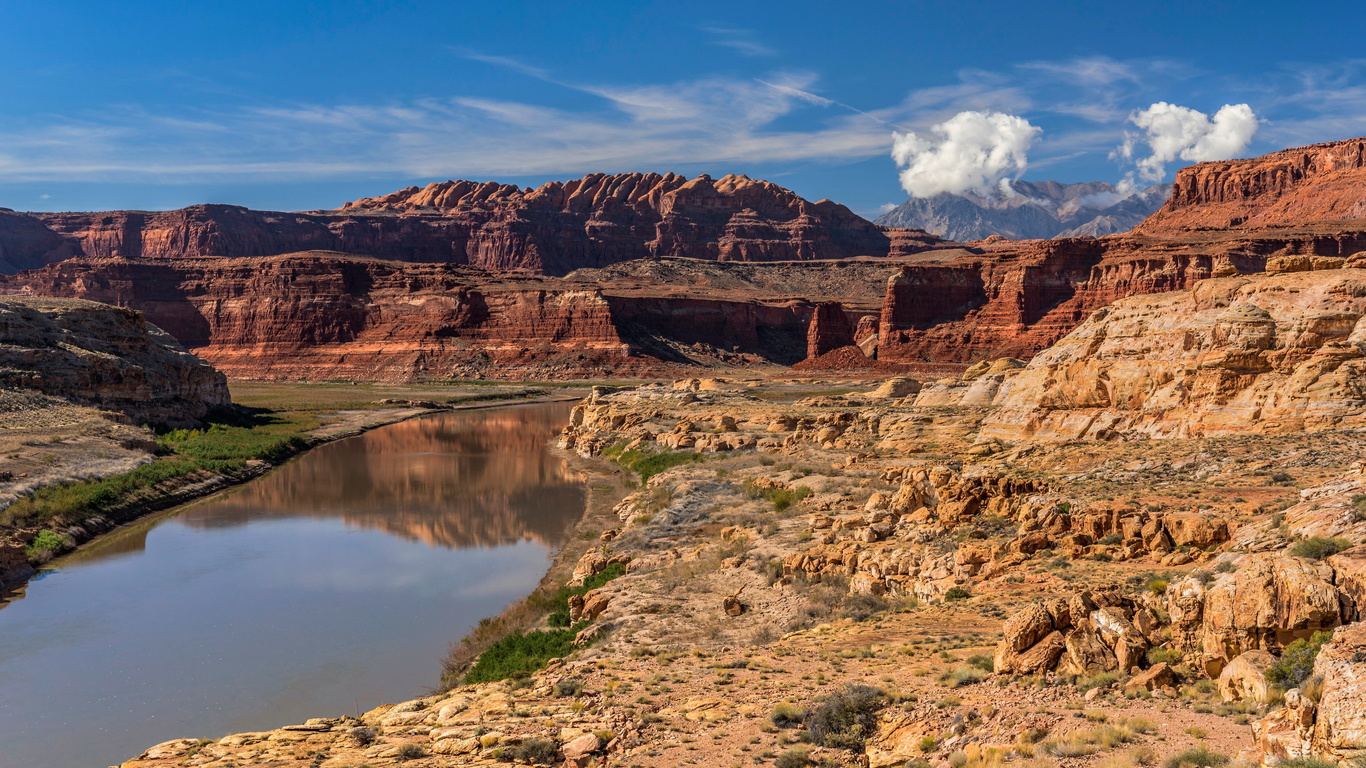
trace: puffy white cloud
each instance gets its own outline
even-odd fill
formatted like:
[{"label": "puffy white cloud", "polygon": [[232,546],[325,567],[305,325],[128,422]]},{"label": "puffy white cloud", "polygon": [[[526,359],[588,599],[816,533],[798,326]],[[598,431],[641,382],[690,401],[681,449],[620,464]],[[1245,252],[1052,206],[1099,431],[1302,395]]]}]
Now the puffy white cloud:
[{"label": "puffy white cloud", "polygon": [[1144,181],[1156,182],[1164,179],[1167,164],[1177,159],[1195,162],[1229,159],[1247,147],[1258,128],[1258,119],[1248,104],[1225,105],[1211,118],[1206,114],[1187,107],[1157,101],[1146,109],[1133,112],[1129,121],[1142,130],[1144,134],[1127,133],[1123,144],[1116,151],[1117,156],[1131,161],[1140,142],[1148,146],[1149,154],[1134,161],[1138,175]]},{"label": "puffy white cloud", "polygon": [[970,191],[989,194],[999,190],[1010,195],[1009,181],[1020,176],[1028,166],[1027,152],[1042,132],[1022,117],[994,112],[963,111],[946,121],[930,128],[926,135],[910,132],[893,134],[892,157],[901,169],[899,177],[901,185],[912,197],[928,197],[945,192],[959,194]]}]

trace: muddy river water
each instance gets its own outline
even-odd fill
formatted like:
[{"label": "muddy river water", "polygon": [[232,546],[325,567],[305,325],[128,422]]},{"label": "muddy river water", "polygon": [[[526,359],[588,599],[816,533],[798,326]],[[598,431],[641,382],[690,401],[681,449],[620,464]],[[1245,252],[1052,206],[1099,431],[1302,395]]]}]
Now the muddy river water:
[{"label": "muddy river water", "polygon": [[441,658],[452,640],[532,590],[580,513],[584,502],[583,481],[547,449],[547,441],[567,422],[570,404],[547,404],[450,413],[410,420],[317,448],[242,487],[123,528],[63,560],[0,608],[0,768],[102,768],[134,757],[152,744],[179,737],[218,738],[228,733],[273,728],[314,717],[350,714],[420,695],[438,680]]}]

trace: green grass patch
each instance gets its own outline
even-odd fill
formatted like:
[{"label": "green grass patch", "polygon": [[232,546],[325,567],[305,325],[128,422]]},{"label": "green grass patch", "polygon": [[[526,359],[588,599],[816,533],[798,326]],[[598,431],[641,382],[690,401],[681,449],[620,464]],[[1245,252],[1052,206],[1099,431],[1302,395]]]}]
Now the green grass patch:
[{"label": "green grass patch", "polygon": [[566,627],[570,626],[568,601],[571,596],[582,596],[592,590],[600,587],[625,573],[625,566],[620,563],[613,563],[601,572],[585,579],[583,585],[576,587],[564,586],[548,601],[551,612],[547,623],[554,627]]},{"label": "green grass patch", "polygon": [[568,655],[573,649],[574,640],[578,632],[588,625],[586,621],[564,629],[541,630],[524,633],[514,633],[503,638],[484,651],[465,677],[464,682],[468,684],[490,682],[516,677],[525,677],[539,670],[551,659]]},{"label": "green grass patch", "polygon": [[158,450],[164,457],[128,472],[97,479],[64,483],[43,488],[19,500],[0,513],[0,524],[8,525],[29,521],[77,524],[97,514],[115,509],[136,499],[139,495],[164,483],[178,480],[198,472],[228,474],[242,470],[250,459],[279,463],[309,444],[302,432],[320,425],[317,419],[308,415],[264,413],[241,409],[218,414],[205,429],[167,431],[158,437]]},{"label": "green grass patch", "polygon": [[605,448],[601,453],[602,457],[638,474],[641,483],[647,482],[649,478],[670,469],[688,464],[706,462],[706,456],[695,452],[676,452],[648,453],[636,450],[626,450],[619,444]]},{"label": "green grass patch", "polygon": [[75,523],[120,504],[139,492],[170,480],[175,480],[200,470],[227,471],[242,467],[241,462],[164,459],[137,468],[129,472],[100,479],[55,485],[40,489],[29,496],[18,500],[4,511],[4,517],[11,523],[23,520],[49,521],[59,519]]},{"label": "green grass patch", "polygon": [[548,660],[568,655],[574,649],[573,642],[579,631],[588,626],[588,622],[580,622],[571,626],[569,620],[569,598],[574,595],[581,596],[604,585],[625,573],[625,565],[614,562],[601,572],[585,579],[583,584],[576,587],[564,586],[547,599],[535,601],[533,607],[551,611],[548,622],[554,629],[512,633],[498,640],[481,653],[462,681],[466,684],[488,682],[530,675],[542,668]]}]

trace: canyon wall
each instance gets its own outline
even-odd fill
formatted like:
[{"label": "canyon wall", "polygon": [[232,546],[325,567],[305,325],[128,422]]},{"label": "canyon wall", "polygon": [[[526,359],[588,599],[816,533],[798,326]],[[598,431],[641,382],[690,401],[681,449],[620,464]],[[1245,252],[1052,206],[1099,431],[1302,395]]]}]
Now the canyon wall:
[{"label": "canyon wall", "polygon": [[681,366],[717,361],[697,355],[719,356],[742,365],[800,361],[814,304],[800,301],[766,302],[615,293],[597,284],[485,272],[451,264],[410,264],[331,253],[305,253],[261,258],[172,260],[73,260],[2,280],[0,289],[7,293],[88,298],[135,308],[231,376],[258,379],[343,378],[405,380],[417,377],[507,377],[665,375]]},{"label": "canyon wall", "polygon": [[[449,181],[349,203],[336,210],[295,213],[260,211],[229,205],[198,205],[166,212],[38,213],[0,215],[0,269],[12,272],[79,254],[91,258],[167,259],[266,256],[310,250],[330,250],[409,262],[449,262],[487,269],[561,275],[578,268],[602,266],[628,260],[671,256],[722,261],[757,261],[834,259],[889,253],[889,237],[878,227],[828,199],[812,203],[777,185],[740,176],[686,178],[681,175],[637,174],[594,174],[568,182],[551,182],[533,190],[489,182]],[[23,227],[22,238],[9,232]]]},{"label": "canyon wall", "polygon": [[1007,439],[1038,437],[1050,439],[1185,438],[1248,432],[1270,433],[1305,432],[1361,424],[1366,418],[1366,392],[1360,384],[1366,371],[1366,269],[1338,269],[1207,280],[1189,290],[1122,299],[1097,312],[1059,342],[1034,357],[1024,370],[1004,381],[994,402],[998,409],[983,423],[982,435]]},{"label": "canyon wall", "polygon": [[1200,163],[1178,171],[1169,202],[1137,228],[1138,233],[1157,234],[1206,229],[1300,225],[1310,222],[1366,218],[1366,139],[1360,138],[1284,150],[1252,159]]}]

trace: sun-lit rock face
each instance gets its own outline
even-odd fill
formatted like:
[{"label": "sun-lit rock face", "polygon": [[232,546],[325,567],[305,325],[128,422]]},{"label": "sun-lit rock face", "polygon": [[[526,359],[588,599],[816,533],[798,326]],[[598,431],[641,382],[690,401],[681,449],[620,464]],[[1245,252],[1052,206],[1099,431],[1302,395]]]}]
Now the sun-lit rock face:
[{"label": "sun-lit rock face", "polygon": [[1169,202],[1136,229],[1144,234],[1160,234],[1214,228],[1295,225],[1318,221],[1366,218],[1366,139],[1359,138],[1284,150],[1256,158],[1200,163],[1178,171]]},{"label": "sun-lit rock face", "polygon": [[1246,432],[1311,431],[1359,423],[1366,414],[1366,391],[1360,385],[1366,364],[1366,270],[1340,269],[1250,278],[1244,277],[1209,280],[1190,290],[1122,300],[1097,313],[1003,384],[994,404],[999,408],[985,423],[983,433],[1002,438],[1037,437],[1043,438],[1188,437]]},{"label": "sun-lit rock face", "polygon": [[230,403],[225,376],[185,350],[169,334],[149,323],[137,312],[81,300],[7,297],[0,301],[0,387],[36,391],[121,414],[137,423],[178,425],[194,423],[212,408]]},{"label": "sun-lit rock face", "polygon": [[671,256],[723,261],[761,261],[831,259],[887,254],[890,242],[881,229],[831,200],[811,202],[776,184],[731,174],[716,180],[704,175],[691,179],[674,174],[633,173],[613,175],[593,174],[567,182],[550,182],[535,190],[491,182],[447,181],[348,203],[337,210],[292,213],[254,210],[229,205],[198,205],[174,211],[33,214],[7,228],[37,221],[49,231],[25,232],[23,258],[16,257],[16,269],[38,266],[76,252],[92,258],[176,259],[181,258],[267,256],[303,250],[332,250],[411,262],[446,262],[490,269],[556,274],[635,259]]}]

